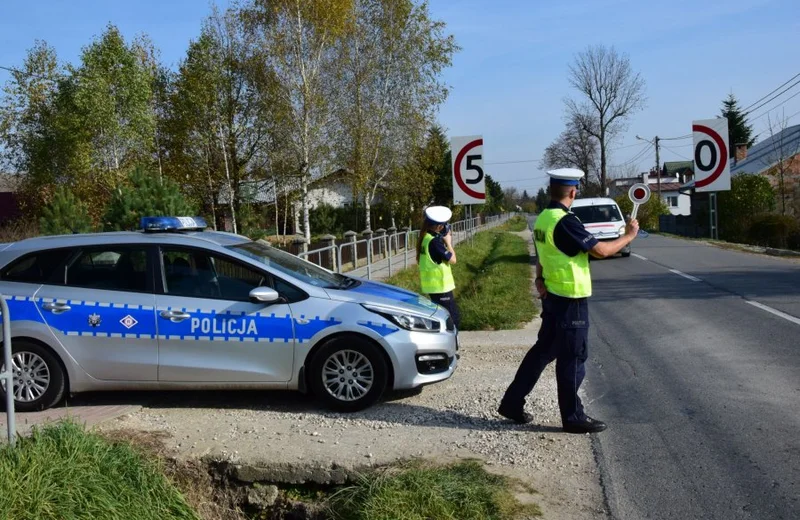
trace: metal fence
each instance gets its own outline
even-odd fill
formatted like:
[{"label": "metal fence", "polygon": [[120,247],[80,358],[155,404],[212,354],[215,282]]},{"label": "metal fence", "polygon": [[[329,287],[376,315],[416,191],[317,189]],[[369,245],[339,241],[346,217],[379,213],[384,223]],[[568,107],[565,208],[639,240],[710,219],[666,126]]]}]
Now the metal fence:
[{"label": "metal fence", "polygon": [[[305,252],[298,252],[297,255],[327,269],[339,273],[349,272],[366,268],[366,277],[371,280],[373,272],[378,264],[387,269],[390,277],[396,269],[406,269],[416,258],[416,246],[419,235],[419,230],[404,229],[399,231],[391,227],[389,230],[379,229],[375,231],[366,231],[362,233],[363,238],[359,239],[357,234],[351,231],[345,234],[344,240],[338,244],[333,236],[322,237],[325,246]],[[454,244],[472,240],[477,232],[493,228],[506,222],[514,214],[505,214],[495,216],[479,217],[453,222],[451,228]]]},{"label": "metal fence", "polygon": [[10,324],[10,315],[8,305],[5,296],[0,295],[0,310],[2,313],[3,337],[3,345],[4,357],[3,370],[0,374],[0,381],[5,380],[6,407],[8,438],[8,442],[14,446],[16,432],[14,402],[14,386]]}]

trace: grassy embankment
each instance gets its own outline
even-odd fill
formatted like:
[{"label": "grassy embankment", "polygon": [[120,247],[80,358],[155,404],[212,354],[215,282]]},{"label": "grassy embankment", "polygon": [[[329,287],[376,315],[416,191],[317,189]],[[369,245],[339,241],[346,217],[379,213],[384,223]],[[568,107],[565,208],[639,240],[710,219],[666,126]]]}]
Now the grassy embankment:
[{"label": "grassy embankment", "polygon": [[[253,511],[236,500],[246,494],[230,488],[218,488],[219,482],[210,477],[207,469],[195,463],[178,463],[165,459],[161,443],[118,432],[110,438],[86,431],[79,425],[66,421],[34,430],[31,436],[19,438],[16,447],[0,446],[0,517],[4,520],[129,520],[239,520],[284,517],[274,511]],[[466,461],[444,466],[417,461],[365,473],[354,485],[330,489],[324,493],[311,495],[327,518],[353,520],[453,520],[510,520],[541,514],[535,504],[520,504],[514,493],[530,494],[534,491],[518,481],[488,473],[477,461]],[[282,490],[283,502],[297,498],[297,489]]]},{"label": "grassy embankment", "polygon": [[[455,296],[462,315],[461,330],[498,330],[518,328],[533,319],[536,309],[531,292],[532,271],[528,246],[525,240],[509,232],[525,230],[527,224],[523,217],[515,217],[503,226],[476,234],[473,244],[465,242],[456,246],[458,262],[452,267],[456,285]],[[416,265],[391,276],[386,282],[420,293],[418,269]]]}]

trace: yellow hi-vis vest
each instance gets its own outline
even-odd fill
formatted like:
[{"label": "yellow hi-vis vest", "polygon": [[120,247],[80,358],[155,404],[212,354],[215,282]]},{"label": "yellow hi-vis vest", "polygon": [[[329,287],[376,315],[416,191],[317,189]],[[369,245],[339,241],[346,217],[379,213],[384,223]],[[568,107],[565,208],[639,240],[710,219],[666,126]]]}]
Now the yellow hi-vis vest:
[{"label": "yellow hi-vis vest", "polygon": [[434,238],[432,234],[426,234],[422,241],[422,248],[420,252],[419,267],[421,285],[421,289],[424,294],[438,294],[450,292],[455,289],[455,284],[450,265],[445,262],[438,264],[433,261],[429,252],[429,245]]},{"label": "yellow hi-vis vest", "polygon": [[546,209],[537,217],[534,227],[534,236],[538,259],[542,267],[542,273],[547,291],[556,295],[573,299],[589,297],[592,293],[592,287],[588,253],[582,252],[573,257],[566,255],[557,248],[554,242],[554,230],[559,221],[566,216],[568,212],[560,209]]}]

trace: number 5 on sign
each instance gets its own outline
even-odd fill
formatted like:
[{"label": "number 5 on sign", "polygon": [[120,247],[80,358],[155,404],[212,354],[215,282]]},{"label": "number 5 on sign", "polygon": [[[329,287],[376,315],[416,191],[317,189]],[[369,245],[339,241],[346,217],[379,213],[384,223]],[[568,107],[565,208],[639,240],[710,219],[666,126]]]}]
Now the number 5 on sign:
[{"label": "number 5 on sign", "polygon": [[451,142],[453,186],[453,198],[454,204],[485,204],[485,178],[483,168],[483,141],[482,136],[464,136],[462,137],[452,137]]}]

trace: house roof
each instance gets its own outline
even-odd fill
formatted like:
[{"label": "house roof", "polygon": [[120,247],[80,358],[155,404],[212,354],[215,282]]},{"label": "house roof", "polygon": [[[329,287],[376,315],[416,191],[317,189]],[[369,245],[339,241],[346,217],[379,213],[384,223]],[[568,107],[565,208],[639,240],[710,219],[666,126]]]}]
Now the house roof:
[{"label": "house roof", "polygon": [[758,143],[748,150],[747,159],[731,165],[731,175],[748,174],[758,174],[763,172],[778,163],[781,153],[785,154],[784,159],[800,153],[800,124],[785,128],[780,132]]},{"label": "house roof", "polygon": [[694,164],[693,161],[671,161],[669,162],[664,162],[663,171],[662,175],[668,176],[672,176],[680,172],[683,172],[687,170],[691,173],[693,173]]},{"label": "house roof", "polygon": [[[252,203],[262,203],[271,204],[275,202],[274,185],[272,178],[256,180],[246,181],[241,182],[239,188],[241,198]],[[349,173],[347,170],[341,168],[326,175],[311,180],[308,185],[310,189],[317,188],[329,182],[340,180],[344,180]],[[285,179],[279,181],[278,191],[282,193],[284,189],[290,192],[300,190],[301,186],[300,179],[296,177]],[[227,186],[223,184],[220,190],[220,203],[225,204],[229,203],[229,199]]]},{"label": "house roof", "polygon": [[[661,192],[670,191],[677,191],[681,188],[682,184],[678,182],[661,182]],[[658,186],[651,182],[650,187],[651,191],[656,191]]]}]

